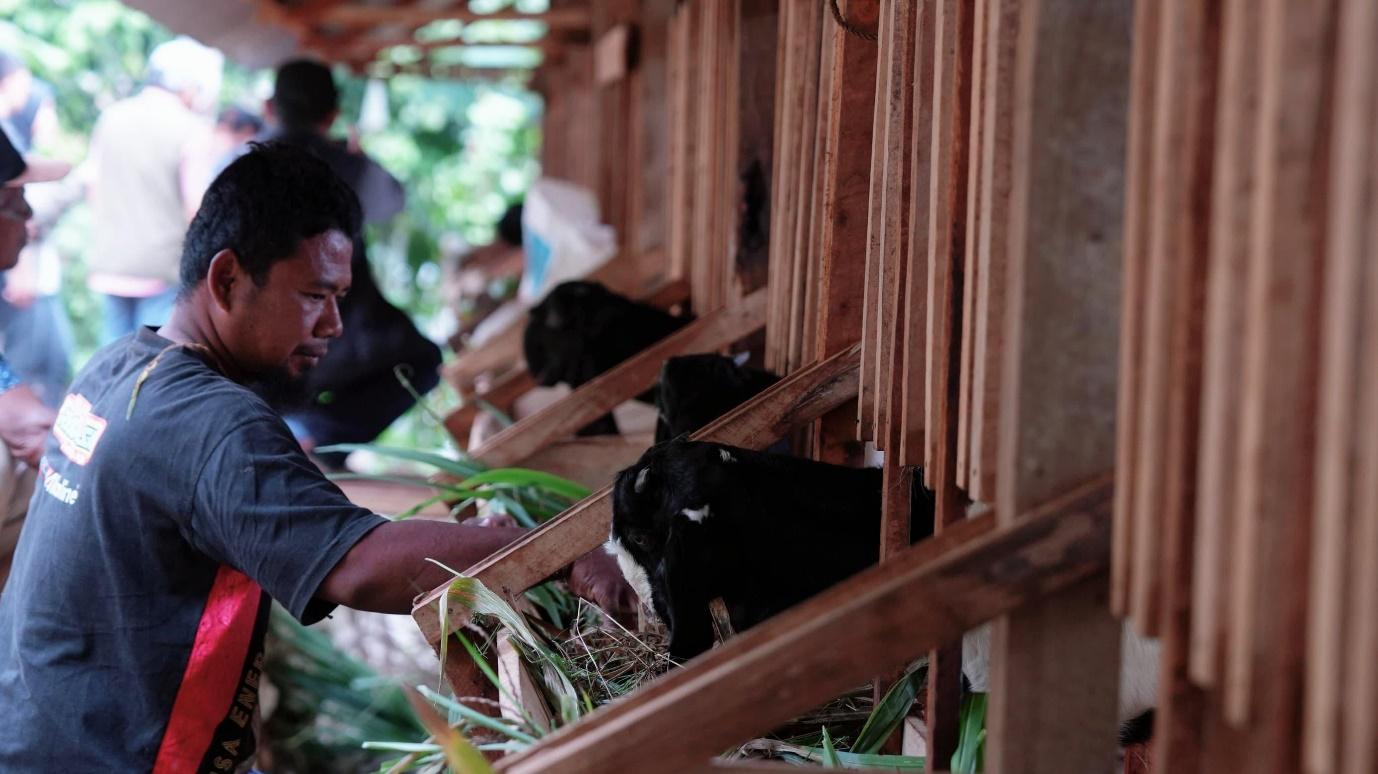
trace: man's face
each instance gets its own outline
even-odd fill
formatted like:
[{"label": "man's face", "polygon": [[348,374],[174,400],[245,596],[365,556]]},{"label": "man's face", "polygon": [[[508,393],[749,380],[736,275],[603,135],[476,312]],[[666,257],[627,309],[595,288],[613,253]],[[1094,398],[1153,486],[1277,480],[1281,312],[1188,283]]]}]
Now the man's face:
[{"label": "man's face", "polygon": [[231,293],[234,300],[223,333],[239,366],[253,378],[269,381],[298,381],[325,355],[329,340],[342,334],[343,329],[337,302],[350,288],[352,244],[349,238],[337,231],[329,231],[303,241],[291,256],[272,265],[264,286],[259,287],[246,276]]},{"label": "man's face", "polygon": [[21,251],[27,241],[27,224],[33,213],[24,197],[22,187],[0,187],[0,271],[7,271],[16,265]]}]

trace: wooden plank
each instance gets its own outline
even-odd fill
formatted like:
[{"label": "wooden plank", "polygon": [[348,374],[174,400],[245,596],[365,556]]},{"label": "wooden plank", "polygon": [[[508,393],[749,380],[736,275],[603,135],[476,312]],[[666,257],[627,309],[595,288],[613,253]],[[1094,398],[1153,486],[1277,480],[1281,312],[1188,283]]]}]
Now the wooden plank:
[{"label": "wooden plank", "polygon": [[906,291],[905,340],[906,357],[902,401],[900,463],[907,466],[917,466],[926,463],[927,399],[927,332],[929,299],[928,280],[929,242],[933,165],[931,151],[933,134],[934,74],[936,43],[936,0],[920,0],[915,53],[913,146],[911,151],[912,179]]},{"label": "wooden plank", "polygon": [[524,364],[522,352],[522,339],[525,326],[525,318],[517,320],[478,347],[467,350],[442,367],[442,377],[461,394],[468,392],[475,381],[483,374]]},{"label": "wooden plank", "polygon": [[[1057,589],[1092,576],[1108,566],[1109,488],[1103,478],[1100,485],[1078,490],[1074,505],[1060,504],[1055,511],[1022,519],[1007,530],[989,531],[990,516],[971,520],[939,537],[919,543],[892,562],[874,567],[729,641],[639,691],[546,738],[540,745],[499,763],[506,772],[601,772],[655,770],[669,773],[685,769],[732,744],[766,730],[853,687],[872,670],[900,667],[919,650],[954,639],[988,618]],[[997,562],[1010,571],[990,574],[989,567]],[[694,734],[682,731],[691,722]]]},{"label": "wooden plank", "polygon": [[952,413],[955,421],[956,404],[948,407],[949,389],[945,389],[952,366],[948,363],[946,342],[960,326],[961,273],[965,234],[966,168],[970,113],[972,25],[971,6],[958,0],[941,0],[935,7],[935,50],[931,164],[928,229],[928,288],[926,417],[925,482],[931,489],[939,485],[931,472],[945,442],[944,415]]},{"label": "wooden plank", "polygon": [[630,47],[632,36],[632,27],[627,24],[618,24],[605,31],[598,39],[594,47],[594,80],[600,86],[608,86],[627,77],[630,69]]},{"label": "wooden plank", "polygon": [[857,425],[859,441],[876,441],[876,433],[876,347],[880,326],[879,311],[881,243],[884,227],[885,166],[889,149],[886,129],[890,103],[895,93],[891,85],[893,52],[890,43],[894,14],[893,4],[882,4],[879,19],[877,47],[877,70],[873,108],[866,238],[862,319],[862,339],[863,344]]},{"label": "wooden plank", "polygon": [[[823,213],[820,226],[821,256],[818,319],[814,352],[825,358],[861,339],[864,300],[866,231],[877,56],[877,46],[832,24],[825,25],[825,45],[831,46],[834,75],[830,81],[824,114],[826,118],[824,169],[822,176]],[[841,464],[855,445],[857,407],[845,405],[822,419],[813,432],[819,460]],[[877,24],[880,10],[879,0],[850,0],[842,6],[848,19],[868,30]]]},{"label": "wooden plank", "polygon": [[762,290],[746,298],[738,305],[705,315],[580,387],[561,400],[503,430],[471,453],[473,457],[490,467],[506,467],[519,463],[552,441],[573,435],[577,430],[653,385],[665,360],[678,355],[715,351],[751,334],[764,324],[766,290]]},{"label": "wooden plank", "polygon": [[[1139,430],[1143,313],[1148,257],[1149,220],[1153,175],[1154,132],[1161,2],[1139,2],[1135,4],[1131,97],[1126,176],[1125,250],[1117,422],[1116,468],[1125,471],[1136,471]],[[1117,484],[1115,541],[1112,568],[1111,606],[1116,615],[1126,615],[1129,609],[1130,589],[1133,578],[1133,538],[1136,528],[1135,475],[1121,476]]]},{"label": "wooden plank", "polygon": [[[860,346],[854,346],[804,369],[784,379],[694,434],[692,439],[763,450],[795,428],[813,420],[855,397]],[[606,538],[611,521],[610,490],[607,486],[493,555],[465,571],[467,575],[477,577],[491,588],[509,596],[517,595],[566,566],[574,559],[599,546]],[[440,624],[435,603],[448,589],[442,587],[419,597],[412,615],[432,645],[439,641]]]},{"label": "wooden plank", "polygon": [[504,629],[497,632],[495,646],[498,678],[502,688],[499,692],[499,705],[501,716],[517,723],[533,723],[542,728],[551,728],[555,726],[552,714],[542,692],[538,687],[530,672],[530,668],[512,641],[511,631]]},{"label": "wooden plank", "polygon": [[1018,26],[1018,0],[997,0],[987,15],[987,39],[982,129],[980,195],[973,344],[971,417],[968,492],[972,500],[989,502],[995,498],[1003,340],[1008,241],[1006,227],[1009,217],[1014,104],[1012,99]]},{"label": "wooden plank", "polygon": [[787,340],[784,347],[785,357],[780,373],[788,374],[802,366],[805,288],[807,281],[808,235],[812,227],[809,219],[813,192],[815,145],[818,134],[819,77],[821,56],[823,10],[822,5],[804,5],[798,34],[803,38],[802,64],[799,101],[801,108],[796,118],[800,125],[796,159],[798,174],[796,184],[803,187],[794,201],[796,209],[790,227],[794,232],[791,242],[792,247],[786,258],[790,265],[789,278],[789,317],[782,322]]},{"label": "wooden plank", "polygon": [[[393,516],[406,512],[429,496],[423,479],[418,478],[415,485],[382,481],[341,479],[334,482],[351,502],[379,514]],[[449,516],[449,507],[443,503],[434,503],[427,506],[416,514],[421,517],[444,518]]]},{"label": "wooden plank", "polygon": [[[1378,392],[1371,388],[1378,380],[1378,274],[1370,260],[1364,263],[1364,298],[1360,380],[1368,388],[1362,391],[1357,423],[1360,442],[1355,452],[1354,474],[1356,514],[1361,514],[1349,559],[1356,570],[1352,576],[1350,619],[1353,624],[1347,633],[1345,708],[1341,721],[1343,725],[1343,748],[1341,761],[1343,774],[1363,774],[1378,769],[1378,665],[1378,563],[1371,560],[1378,552],[1378,431]],[[1367,204],[1368,246],[1378,244],[1378,202],[1370,192]],[[1369,167],[1371,179],[1378,179],[1378,155],[1370,152]],[[1360,24],[1358,20],[1346,14],[1344,24]]]},{"label": "wooden plank", "polygon": [[736,250],[728,264],[728,299],[731,304],[744,295],[767,285],[769,278],[769,226],[767,216],[770,212],[769,177],[775,157],[776,69],[780,42],[778,38],[779,0],[742,0],[738,33],[739,83],[736,88],[737,138],[736,162],[725,181],[729,188],[726,195],[744,201],[724,239]]},{"label": "wooden plank", "polygon": [[788,346],[787,324],[792,290],[792,270],[797,202],[800,195],[797,161],[801,139],[799,132],[803,94],[803,61],[807,42],[801,34],[805,5],[784,3],[780,18],[781,42],[777,75],[777,108],[774,168],[772,178],[770,269],[771,304],[767,333],[766,366],[779,374],[785,367],[785,351]]},{"label": "wooden plank", "polygon": [[693,237],[692,232],[694,197],[693,161],[695,154],[695,136],[688,128],[697,107],[695,85],[697,78],[696,15],[682,5],[671,23],[670,42],[670,117],[669,124],[671,149],[670,168],[670,228],[669,243],[671,275],[678,278],[688,278]]},{"label": "wooden plank", "polygon": [[1164,19],[1176,29],[1160,36],[1160,56],[1176,63],[1172,75],[1160,82],[1188,84],[1176,90],[1176,105],[1162,117],[1181,125],[1171,132],[1179,140],[1160,151],[1175,160],[1163,185],[1170,188],[1160,213],[1168,223],[1166,241],[1177,262],[1171,334],[1165,436],[1164,510],[1148,517],[1157,521],[1161,532],[1159,633],[1163,642],[1159,694],[1163,698],[1155,723],[1152,761],[1167,771],[1199,770],[1204,696],[1191,682],[1188,675],[1197,469],[1201,401],[1201,356],[1212,194],[1216,92],[1220,30],[1220,5],[1173,0],[1163,6]]},{"label": "wooden plank", "polygon": [[[1360,544],[1361,522],[1378,519],[1374,511],[1363,511],[1357,497],[1365,485],[1356,474],[1357,460],[1375,426],[1362,415],[1374,382],[1360,380],[1367,366],[1365,334],[1372,341],[1371,328],[1364,327],[1378,296],[1366,296],[1369,275],[1378,274],[1372,266],[1374,197],[1378,195],[1378,152],[1371,132],[1378,112],[1378,89],[1372,76],[1376,63],[1371,37],[1378,31],[1378,5],[1348,1],[1339,5],[1337,60],[1325,248],[1326,265],[1321,308],[1323,312],[1316,439],[1315,524],[1311,560],[1303,750],[1305,770],[1313,774],[1340,771],[1342,754],[1342,731],[1352,686],[1359,695],[1378,690],[1378,686],[1353,685],[1346,671],[1346,644],[1365,611],[1351,602],[1362,593],[1362,566],[1373,558],[1351,547]],[[1359,726],[1351,747],[1360,749],[1378,732]]]},{"label": "wooden plank", "polygon": [[[996,515],[1005,524],[1054,492],[1102,472],[1113,458],[1126,129],[1131,13],[1129,2],[1080,3],[1073,0],[1045,0],[1021,6],[1016,78],[1006,342]],[[996,622],[992,637],[990,704],[987,717],[986,771],[1033,773],[1101,770],[1114,753],[1122,626],[1106,609],[1106,581],[1097,579],[1035,602]]]},{"label": "wooden plank", "polygon": [[[896,4],[890,38],[891,58],[891,99],[885,124],[887,156],[888,160],[884,168],[883,227],[881,241],[879,298],[881,303],[875,361],[877,386],[876,415],[878,448],[892,449],[891,417],[898,426],[900,412],[893,412],[895,399],[902,399],[902,390],[895,396],[896,359],[903,357],[903,335],[900,331],[905,297],[910,208],[909,203],[914,185],[910,160],[914,115],[913,105],[917,35],[917,4]],[[902,363],[898,373],[903,374]]]},{"label": "wooden plank", "polygon": [[1216,154],[1204,350],[1201,442],[1198,458],[1196,561],[1193,590],[1190,673],[1201,686],[1216,687],[1224,656],[1225,626],[1230,619],[1227,592],[1233,566],[1233,524],[1235,487],[1224,483],[1237,480],[1239,413],[1238,378],[1241,371],[1244,334],[1244,299],[1240,289],[1248,287],[1251,198],[1255,176],[1253,159],[1257,120],[1259,15],[1250,0],[1226,0],[1223,11],[1221,53],[1221,83],[1217,113]]},{"label": "wooden plank", "polygon": [[1237,725],[1249,724],[1257,731],[1243,765],[1257,772],[1294,771],[1300,766],[1300,740],[1302,671],[1293,667],[1304,659],[1306,586],[1294,579],[1308,577],[1314,468],[1296,462],[1312,458],[1317,360],[1319,273],[1323,263],[1327,126],[1335,24],[1333,3],[1301,4],[1271,1],[1263,6],[1260,119],[1256,159],[1259,177],[1254,192],[1242,383],[1251,386],[1241,395],[1240,468],[1235,507],[1237,566],[1231,597],[1234,616],[1228,644],[1225,695],[1226,718]]},{"label": "wooden plank", "polygon": [[984,148],[983,121],[985,116],[987,51],[990,45],[988,16],[991,3],[979,2],[974,4],[973,23],[968,150],[965,229],[963,265],[963,294],[959,306],[961,318],[960,330],[961,334],[957,423],[957,455],[955,473],[957,487],[964,489],[968,487],[970,460],[971,386],[974,354],[975,304],[979,242],[981,187],[983,176]]},{"label": "wooden plank", "polygon": [[791,347],[798,350],[799,363],[813,362],[817,354],[816,339],[818,334],[823,263],[823,233],[825,229],[826,182],[829,171],[827,167],[830,98],[836,68],[834,64],[835,50],[826,34],[828,26],[825,22],[821,35],[817,103],[818,114],[809,143],[813,153],[812,172],[807,198],[809,205],[806,224],[806,250],[803,259],[803,293],[799,327],[790,331]]},{"label": "wooden plank", "polygon": [[320,23],[348,27],[374,27],[382,25],[401,25],[420,26],[439,20],[455,20],[467,22],[484,21],[532,21],[546,24],[551,30],[572,31],[585,30],[591,26],[588,6],[570,6],[537,13],[525,13],[512,9],[499,10],[488,13],[475,13],[464,4],[448,8],[431,8],[419,6],[395,5],[390,6],[341,4],[320,15]]}]

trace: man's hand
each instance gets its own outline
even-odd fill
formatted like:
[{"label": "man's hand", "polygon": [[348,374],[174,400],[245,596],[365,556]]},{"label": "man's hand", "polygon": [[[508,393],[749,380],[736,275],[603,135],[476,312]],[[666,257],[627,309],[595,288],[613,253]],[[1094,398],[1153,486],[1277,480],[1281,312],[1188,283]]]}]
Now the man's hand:
[{"label": "man's hand", "polygon": [[624,620],[636,612],[639,603],[636,594],[626,582],[615,560],[601,546],[577,560],[572,565],[568,582],[571,590],[577,595],[596,604],[609,614]]},{"label": "man's hand", "polygon": [[43,450],[44,444],[56,416],[52,410],[43,404],[27,385],[22,384],[0,394],[0,438],[16,459],[36,467]]}]

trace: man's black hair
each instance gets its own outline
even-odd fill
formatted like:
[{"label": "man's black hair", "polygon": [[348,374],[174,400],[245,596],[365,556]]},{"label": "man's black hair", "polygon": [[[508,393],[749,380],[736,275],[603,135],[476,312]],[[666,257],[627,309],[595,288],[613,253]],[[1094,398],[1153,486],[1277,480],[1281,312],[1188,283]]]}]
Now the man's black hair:
[{"label": "man's black hair", "polygon": [[499,221],[496,228],[498,237],[512,246],[519,247],[523,245],[522,217],[523,203],[518,202],[509,206]]},{"label": "man's black hair", "polygon": [[306,130],[315,128],[329,117],[339,107],[339,94],[330,69],[322,63],[307,59],[295,59],[283,64],[276,70],[274,90],[271,102],[278,120],[287,130]]},{"label": "man's black hair", "polygon": [[361,210],[356,194],[321,160],[300,147],[272,142],[251,144],[250,151],[230,164],[210,185],[184,239],[180,271],[183,295],[188,293],[207,276],[212,258],[222,249],[233,249],[242,265],[259,286],[265,285],[271,265],[290,256],[302,241],[334,229],[353,239],[361,228]]}]

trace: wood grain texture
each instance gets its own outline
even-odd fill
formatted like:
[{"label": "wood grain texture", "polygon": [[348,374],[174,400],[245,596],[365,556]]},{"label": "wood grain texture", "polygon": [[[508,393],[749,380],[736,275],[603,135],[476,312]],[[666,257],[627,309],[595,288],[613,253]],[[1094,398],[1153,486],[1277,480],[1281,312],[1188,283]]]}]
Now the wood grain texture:
[{"label": "wood grain texture", "polygon": [[[1003,523],[1060,489],[1106,470],[1114,456],[1121,255],[1131,10],[1129,2],[1103,2],[1090,6],[1069,0],[1044,0],[1021,6],[1016,78],[1009,259],[998,486],[995,512]],[[1037,774],[1098,770],[1114,754],[1121,626],[1108,612],[1105,580],[1096,580],[1021,609],[996,623],[992,638],[991,702],[988,713],[987,771]]]}]

